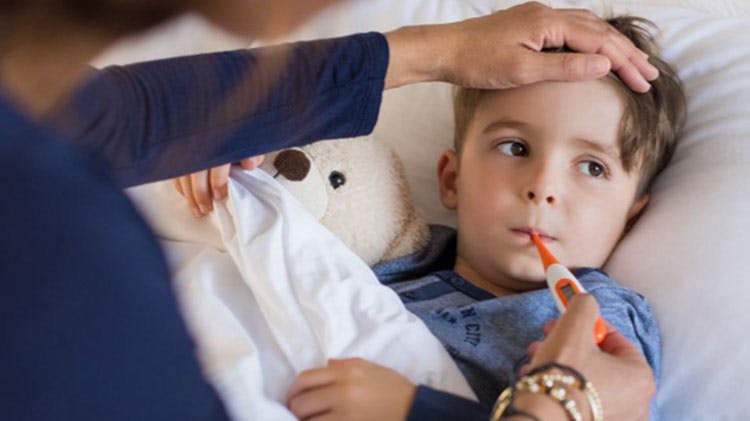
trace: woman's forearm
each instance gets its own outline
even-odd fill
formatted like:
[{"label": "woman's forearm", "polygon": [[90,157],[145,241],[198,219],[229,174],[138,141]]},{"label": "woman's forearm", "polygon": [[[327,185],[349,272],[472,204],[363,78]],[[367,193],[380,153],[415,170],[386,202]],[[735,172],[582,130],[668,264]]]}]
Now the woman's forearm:
[{"label": "woman's forearm", "polygon": [[109,163],[120,183],[127,186],[168,178],[280,149],[306,144],[318,140],[357,136],[369,133],[376,122],[388,58],[388,47],[382,34],[370,33],[334,39],[305,42],[258,49],[234,51],[173,58],[105,69],[98,73],[55,118],[54,123],[80,145],[94,152]]}]

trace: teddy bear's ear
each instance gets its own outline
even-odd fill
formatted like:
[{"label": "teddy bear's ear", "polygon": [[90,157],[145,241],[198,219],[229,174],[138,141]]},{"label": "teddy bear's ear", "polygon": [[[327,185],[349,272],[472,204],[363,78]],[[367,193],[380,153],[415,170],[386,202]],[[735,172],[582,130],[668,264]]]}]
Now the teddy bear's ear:
[{"label": "teddy bear's ear", "polygon": [[320,219],[328,206],[328,197],[326,193],[326,183],[320,177],[313,159],[308,153],[310,146],[301,148],[297,147],[275,152],[267,155],[263,163],[260,167],[290,192],[316,219]]}]

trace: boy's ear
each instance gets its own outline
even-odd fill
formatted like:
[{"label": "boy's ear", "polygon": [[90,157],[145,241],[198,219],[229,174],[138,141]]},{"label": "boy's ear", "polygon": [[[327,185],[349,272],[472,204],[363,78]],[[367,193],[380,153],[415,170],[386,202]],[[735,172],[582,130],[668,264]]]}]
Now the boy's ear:
[{"label": "boy's ear", "polygon": [[650,197],[648,194],[644,194],[641,198],[634,203],[628,212],[627,216],[627,220],[624,231],[623,230],[623,235],[629,232],[642,213],[649,201]]},{"label": "boy's ear", "polygon": [[437,172],[440,189],[440,198],[442,205],[449,209],[455,209],[457,206],[457,193],[456,184],[458,165],[458,156],[455,150],[449,149],[444,152],[440,158],[437,165]]}]

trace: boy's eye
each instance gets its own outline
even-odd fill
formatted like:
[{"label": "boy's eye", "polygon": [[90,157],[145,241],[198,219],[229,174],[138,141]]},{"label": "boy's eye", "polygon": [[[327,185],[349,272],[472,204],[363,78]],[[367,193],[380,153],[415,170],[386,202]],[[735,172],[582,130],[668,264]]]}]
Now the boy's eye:
[{"label": "boy's eye", "polygon": [[596,178],[606,177],[608,174],[606,167],[602,164],[595,161],[585,161],[578,164],[580,171],[586,174]]},{"label": "boy's eye", "polygon": [[516,141],[511,140],[502,142],[498,145],[498,149],[504,154],[510,156],[527,156],[528,152],[526,147],[523,143]]}]

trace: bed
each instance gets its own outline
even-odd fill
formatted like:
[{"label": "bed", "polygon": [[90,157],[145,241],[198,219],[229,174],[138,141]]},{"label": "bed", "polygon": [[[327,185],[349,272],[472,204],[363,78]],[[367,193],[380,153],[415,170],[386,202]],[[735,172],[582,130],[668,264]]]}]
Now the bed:
[{"label": "bed", "polygon": [[[744,328],[750,325],[750,283],[744,280],[747,241],[750,237],[750,44],[746,31],[750,20],[750,3],[742,0],[653,0],[625,1],[563,0],[546,2],[554,7],[587,7],[601,14],[630,13],[647,17],[660,25],[659,41],[663,47],[663,56],[674,64],[685,84],[688,102],[687,121],[672,162],[654,185],[650,207],[613,254],[605,269],[616,279],[644,294],[651,302],[661,328],[663,343],[663,369],[657,397],[664,420],[744,419],[750,411],[750,402],[740,396],[750,388],[750,342],[744,338]],[[453,225],[452,216],[440,209],[433,172],[434,158],[452,142],[450,87],[443,84],[423,84],[386,92],[374,135],[392,145],[405,162],[414,198],[430,222]],[[452,21],[490,12],[521,2],[504,0],[358,0],[324,12],[287,39],[309,39],[369,30],[386,30],[407,24]],[[127,40],[99,58],[97,64],[131,61],[244,46],[248,43],[220,33],[196,17],[187,16],[138,38]]]}]

